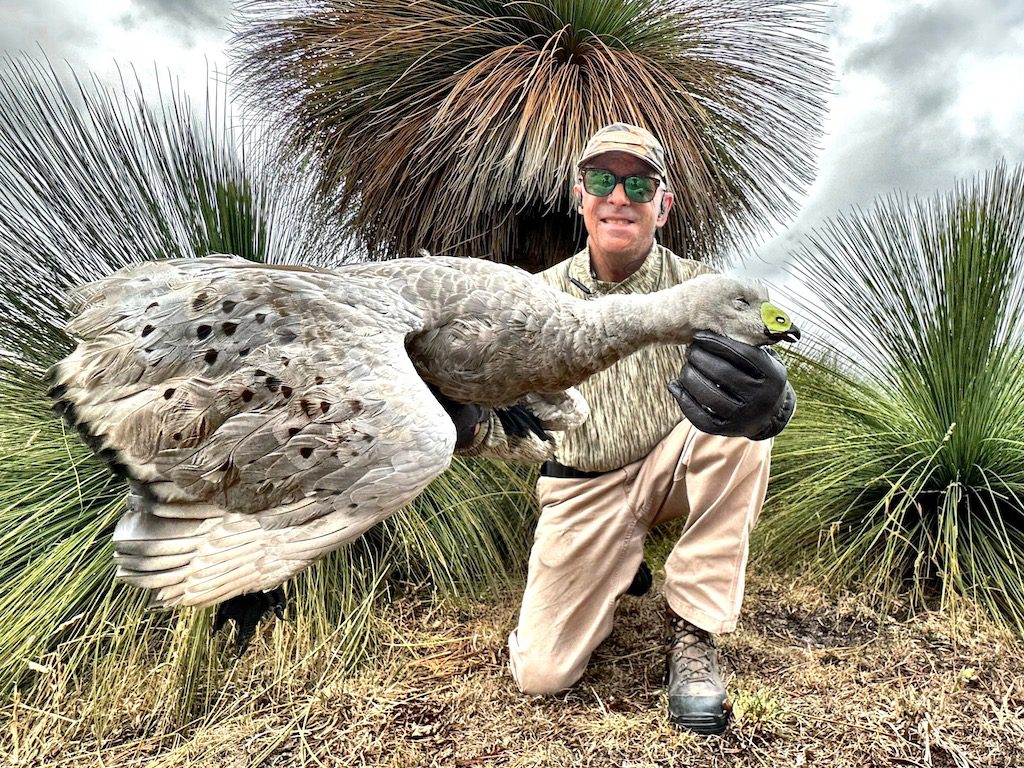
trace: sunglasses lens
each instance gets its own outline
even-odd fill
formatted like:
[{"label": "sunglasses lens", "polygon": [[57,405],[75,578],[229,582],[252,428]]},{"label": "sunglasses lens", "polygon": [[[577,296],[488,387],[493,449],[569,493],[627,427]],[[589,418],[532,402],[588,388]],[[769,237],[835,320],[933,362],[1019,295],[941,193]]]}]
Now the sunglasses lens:
[{"label": "sunglasses lens", "polygon": [[609,195],[613,190],[617,181],[616,177],[608,171],[596,169],[592,169],[584,172],[583,177],[583,186],[589,194],[601,197]]},{"label": "sunglasses lens", "polygon": [[624,187],[627,197],[634,202],[646,203],[652,201],[658,186],[657,180],[648,177],[636,176],[629,176],[624,179]]},{"label": "sunglasses lens", "polygon": [[[583,172],[583,187],[589,194],[599,197],[604,197],[610,195],[620,179],[609,171],[600,169],[588,169]],[[622,179],[626,195],[631,201],[641,203],[649,202],[653,199],[659,185],[659,180],[643,176],[631,175]]]}]

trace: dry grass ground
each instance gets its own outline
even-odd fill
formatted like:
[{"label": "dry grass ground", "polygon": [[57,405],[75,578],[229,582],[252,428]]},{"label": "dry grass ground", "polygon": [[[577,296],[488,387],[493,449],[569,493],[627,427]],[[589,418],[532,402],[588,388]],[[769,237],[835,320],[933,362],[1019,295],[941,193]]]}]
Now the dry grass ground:
[{"label": "dry grass ground", "polygon": [[[665,725],[660,652],[661,604],[655,594],[622,603],[616,632],[597,652],[587,675],[575,689],[555,699],[520,696],[506,671],[505,637],[514,622],[517,594],[507,593],[485,601],[443,605],[410,597],[395,602],[388,642],[356,676],[330,678],[300,670],[253,688],[253,674],[238,674],[247,686],[233,691],[229,682],[217,714],[176,731],[160,715],[166,670],[124,669],[122,693],[99,718],[69,691],[52,691],[48,705],[19,701],[1,712],[0,763],[5,766],[394,766],[629,766],[857,766],[1020,766],[1024,761],[1024,645],[967,612],[902,618],[868,608],[854,596],[831,598],[806,583],[760,574],[753,569],[740,630],[721,640],[734,707],[734,722],[724,738],[703,738],[677,732]],[[264,633],[255,651],[238,664],[258,671],[273,650],[273,634],[291,631],[283,624]]]}]

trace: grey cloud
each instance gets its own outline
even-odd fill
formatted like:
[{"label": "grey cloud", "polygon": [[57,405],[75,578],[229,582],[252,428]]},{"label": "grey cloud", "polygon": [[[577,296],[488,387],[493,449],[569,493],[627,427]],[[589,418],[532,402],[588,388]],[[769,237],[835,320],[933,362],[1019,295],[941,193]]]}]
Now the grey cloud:
[{"label": "grey cloud", "polygon": [[232,8],[230,0],[134,0],[133,5],[137,6],[145,13],[165,20],[175,25],[191,29],[203,29],[220,26]]},{"label": "grey cloud", "polygon": [[964,52],[970,45],[971,39],[977,31],[972,21],[973,14],[957,7],[940,9],[929,7],[913,6],[895,18],[886,36],[856,48],[844,63],[844,70],[852,72],[867,70],[898,79],[916,76],[920,71],[949,62],[950,58]]},{"label": "grey cloud", "polygon": [[53,0],[37,0],[31,4],[9,0],[0,0],[0,16],[4,20],[0,27],[0,52],[16,57],[22,51],[38,58],[41,49],[55,65],[64,59],[77,69],[82,69],[86,58],[85,52],[97,44],[97,39],[85,24],[67,14],[66,8]]},{"label": "grey cloud", "polygon": [[958,0],[943,0],[929,5],[909,5],[894,18],[883,37],[855,48],[843,64],[844,72],[871,71],[889,79],[903,79],[916,77],[923,74],[933,78],[936,68],[948,70],[954,66],[959,56],[972,52],[981,52],[987,56],[1003,50],[1016,52],[1017,48],[1010,33],[1013,28],[1024,25],[1024,5],[1017,0],[979,0],[966,4]]},{"label": "grey cloud", "polygon": [[[869,207],[879,197],[896,191],[926,197],[950,188],[957,179],[966,179],[993,167],[1002,159],[1012,164],[1024,161],[1024,139],[1017,131],[1000,131],[986,119],[975,121],[971,136],[964,132],[957,72],[967,55],[979,59],[1002,54],[1024,56],[1012,43],[1024,29],[1024,5],[1017,0],[974,2],[967,11],[961,3],[944,0],[926,6],[912,5],[900,12],[877,39],[856,47],[839,63],[841,73],[873,77],[880,86],[873,100],[858,104],[859,111],[843,110],[845,123],[832,125],[817,184],[791,228],[767,244],[748,264],[750,270],[769,280],[777,279],[786,261],[803,237],[823,220],[856,206]],[[835,36],[844,39],[844,15],[838,15]],[[844,91],[841,78],[838,100],[854,98]]]},{"label": "grey cloud", "polygon": [[142,23],[155,21],[164,23],[187,47],[195,47],[197,36],[223,30],[231,10],[231,0],[132,0],[133,11],[124,15],[118,22],[126,29],[131,29]]}]

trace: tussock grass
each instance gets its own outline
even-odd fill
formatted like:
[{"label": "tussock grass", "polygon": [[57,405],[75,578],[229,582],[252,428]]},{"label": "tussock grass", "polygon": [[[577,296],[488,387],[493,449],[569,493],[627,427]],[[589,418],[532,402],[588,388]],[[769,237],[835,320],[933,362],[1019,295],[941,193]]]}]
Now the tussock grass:
[{"label": "tussock grass", "polygon": [[805,563],[836,585],[857,584],[888,599],[901,594],[921,606],[934,596],[945,607],[964,594],[1019,631],[1024,629],[1024,289],[1024,168],[999,167],[944,194],[917,201],[896,195],[880,200],[872,209],[839,216],[816,231],[795,257],[795,270],[804,286],[806,316],[818,325],[811,335],[820,346],[790,370],[801,401],[795,419],[777,441],[769,513],[763,524],[762,558],[775,565]]},{"label": "tussock grass", "polygon": [[66,83],[45,61],[26,56],[0,59],[0,281],[4,326],[0,335],[0,352],[41,368],[68,351],[70,343],[62,329],[67,318],[64,301],[69,289],[141,260],[228,253],[263,262],[337,264],[351,242],[340,221],[315,202],[311,181],[297,169],[269,163],[267,147],[254,141],[242,117],[232,117],[225,108],[226,88],[210,90],[205,104],[195,107],[173,82],[155,81],[157,96],[129,77],[117,88],[71,74]]}]

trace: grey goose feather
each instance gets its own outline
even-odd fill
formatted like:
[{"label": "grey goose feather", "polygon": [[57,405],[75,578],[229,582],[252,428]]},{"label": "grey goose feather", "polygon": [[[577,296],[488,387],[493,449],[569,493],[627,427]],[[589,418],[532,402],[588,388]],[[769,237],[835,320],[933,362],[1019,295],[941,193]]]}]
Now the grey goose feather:
[{"label": "grey goose feather", "polygon": [[753,344],[771,343],[761,309],[767,297],[759,287],[719,275],[705,275],[657,294],[610,296],[588,302],[559,292],[521,270],[480,260],[430,257],[351,265],[332,270],[258,264],[233,257],[143,262],[79,289],[71,298],[74,317],[67,328],[81,343],[47,374],[57,407],[97,452],[129,478],[128,509],[115,528],[114,543],[119,578],[151,591],[154,606],[211,605],[239,595],[273,588],[401,508],[449,466],[457,439],[452,421],[428,388],[428,382],[454,401],[494,408],[522,404],[550,430],[571,429],[587,417],[586,404],[572,386],[646,344],[689,342],[697,330],[707,329]]}]

